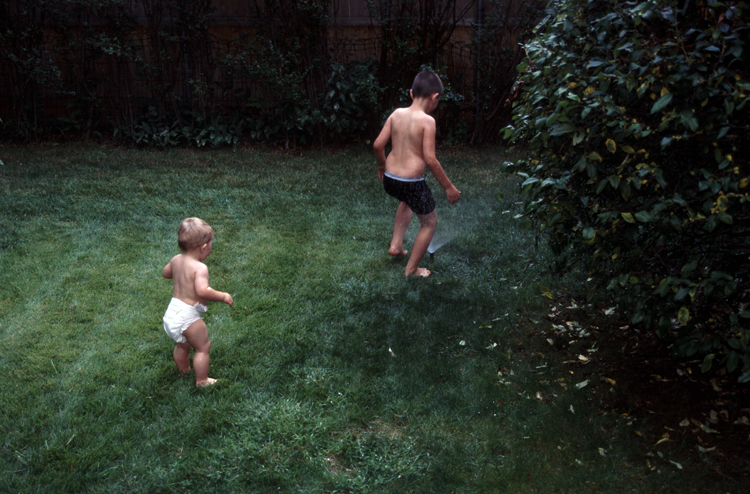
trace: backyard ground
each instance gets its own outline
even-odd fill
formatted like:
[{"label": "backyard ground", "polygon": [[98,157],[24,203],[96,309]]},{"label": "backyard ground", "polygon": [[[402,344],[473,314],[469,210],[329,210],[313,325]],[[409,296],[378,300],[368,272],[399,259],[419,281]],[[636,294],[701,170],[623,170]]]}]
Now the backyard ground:
[{"label": "backyard ground", "polygon": [[[673,362],[666,347],[629,326],[626,317],[586,305],[577,295],[575,274],[552,275],[552,258],[538,234],[524,227],[517,177],[502,173],[503,150],[440,149],[441,162],[463,196],[452,208],[434,180],[429,179],[438,203],[439,235],[445,242],[425,264],[434,274],[427,280],[403,280],[404,261],[386,255],[396,204],[383,192],[369,147],[306,152],[250,148],[231,150],[149,150],[117,147],[105,142],[0,146],[0,492],[450,492],[569,493],[746,493],[750,407],[747,390],[727,376],[701,374],[697,362]],[[234,294],[234,308],[212,303],[205,317],[212,341],[210,374],[221,381],[210,389],[195,389],[190,377],[178,377],[160,320],[171,293],[171,283],[160,276],[163,265],[177,252],[176,230],[185,216],[200,216],[213,226],[217,236],[208,264],[212,287]],[[417,229],[413,224],[407,235],[407,249]]]},{"label": "backyard ground", "polygon": [[[565,371],[589,380],[591,393],[587,401],[602,413],[615,413],[626,417],[635,434],[641,439],[644,457],[653,469],[659,468],[659,462],[666,456],[680,455],[701,464],[707,477],[742,479],[750,479],[750,388],[736,382],[736,376],[728,377],[723,369],[707,374],[701,372],[701,360],[675,361],[668,347],[653,334],[641,332],[629,324],[628,318],[601,308],[597,309],[587,306],[583,298],[576,299],[564,295],[551,302],[545,320],[554,325],[548,332],[559,342],[549,356]],[[570,339],[554,327],[580,327],[579,321],[584,321],[588,337]],[[537,342],[548,339],[544,334],[539,334],[539,324],[528,326],[529,338]]]}]

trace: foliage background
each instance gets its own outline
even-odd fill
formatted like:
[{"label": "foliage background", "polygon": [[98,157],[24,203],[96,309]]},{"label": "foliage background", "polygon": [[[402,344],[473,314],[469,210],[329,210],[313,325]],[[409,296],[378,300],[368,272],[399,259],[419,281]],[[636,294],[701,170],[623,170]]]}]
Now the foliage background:
[{"label": "foliage background", "polygon": [[345,4],[339,0],[253,0],[243,6],[247,11],[242,20],[229,26],[217,25],[216,10],[227,2],[216,0],[103,0],[53,1],[13,0],[0,4],[0,91],[7,97],[0,102],[1,138],[19,140],[37,139],[43,136],[88,136],[113,135],[128,142],[160,146],[192,144],[198,146],[235,144],[242,136],[257,142],[286,145],[347,143],[375,134],[384,114],[408,101],[408,89],[417,71],[426,66],[440,73],[448,87],[440,109],[441,137],[453,143],[498,141],[498,130],[509,121],[510,109],[506,103],[522,53],[517,43],[527,38],[539,12],[532,0],[483,1],[485,16],[476,19],[476,0],[361,0],[367,16],[364,26],[344,26],[338,20]]},{"label": "foliage background", "polygon": [[750,310],[750,281],[747,268],[750,252],[750,220],[748,150],[749,97],[747,4],[743,2],[625,2],[614,0],[564,0],[551,2],[534,40],[526,45],[527,57],[519,67],[524,90],[505,135],[529,146],[530,155],[518,168],[526,178],[523,186],[532,195],[526,211],[531,222],[547,234],[561,258],[560,268],[576,264],[586,268],[588,298],[617,305],[632,316],[631,322],[666,339],[677,357],[702,357],[704,371],[736,372],[741,383],[750,380]]}]

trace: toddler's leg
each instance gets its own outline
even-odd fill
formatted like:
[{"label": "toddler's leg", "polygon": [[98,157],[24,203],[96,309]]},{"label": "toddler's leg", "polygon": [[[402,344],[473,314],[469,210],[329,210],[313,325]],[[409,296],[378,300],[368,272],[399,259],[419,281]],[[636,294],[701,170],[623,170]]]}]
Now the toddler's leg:
[{"label": "toddler's leg", "polygon": [[173,353],[173,357],[177,367],[180,374],[184,374],[190,372],[189,354],[191,346],[189,342],[182,343],[176,343]]},{"label": "toddler's leg", "polygon": [[207,328],[203,320],[199,319],[190,326],[183,334],[194,350],[193,363],[197,386],[205,386],[213,384],[217,381],[208,376],[210,342],[208,337]]},{"label": "toddler's leg", "polygon": [[395,256],[403,256],[409,252],[403,248],[403,240],[413,214],[411,209],[403,202],[401,202],[398,207],[395,219],[393,235],[389,250],[389,254]]},{"label": "toddler's leg", "polygon": [[431,274],[429,270],[418,267],[433,237],[437,224],[437,213],[434,209],[431,213],[419,216],[420,224],[420,229],[413,244],[412,253],[405,270],[405,276],[415,275],[423,277],[427,277]]}]

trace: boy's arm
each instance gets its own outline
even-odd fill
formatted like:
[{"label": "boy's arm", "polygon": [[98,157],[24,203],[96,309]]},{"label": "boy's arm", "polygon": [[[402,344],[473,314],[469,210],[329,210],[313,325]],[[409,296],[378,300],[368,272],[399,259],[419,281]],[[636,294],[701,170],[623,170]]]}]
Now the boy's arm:
[{"label": "boy's arm", "polygon": [[426,122],[423,134],[423,158],[426,165],[438,182],[444,189],[450,204],[456,203],[460,198],[460,192],[451,182],[436,157],[435,152],[435,144],[436,128],[434,119],[431,116]]},{"label": "boy's arm", "polygon": [[173,278],[171,260],[163,269],[162,273],[164,278],[171,279]]},{"label": "boy's arm", "polygon": [[385,172],[386,163],[385,148],[391,137],[391,117],[389,117],[379,135],[374,142],[373,146],[378,167],[378,175],[380,180],[382,180]]},{"label": "boy's arm", "polygon": [[201,265],[195,275],[195,290],[198,297],[206,300],[223,302],[231,306],[233,305],[233,298],[229,293],[217,291],[209,286],[208,270],[205,265]]}]

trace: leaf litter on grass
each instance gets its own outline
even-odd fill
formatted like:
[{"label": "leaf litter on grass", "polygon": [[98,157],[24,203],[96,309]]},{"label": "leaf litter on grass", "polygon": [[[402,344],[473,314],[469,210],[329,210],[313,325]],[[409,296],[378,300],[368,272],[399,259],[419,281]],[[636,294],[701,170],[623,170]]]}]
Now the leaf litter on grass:
[{"label": "leaf litter on grass", "polygon": [[[597,312],[564,296],[552,297],[547,317],[552,324],[552,329],[558,336],[572,334],[577,337],[561,339],[559,360],[563,372],[566,365],[578,370],[569,370],[570,374],[582,375],[588,378],[575,384],[577,389],[583,389],[595,382],[609,384],[609,390],[594,383],[591,402],[604,413],[620,414],[628,428],[638,421],[641,425],[632,432],[640,438],[654,437],[651,447],[643,445],[647,469],[656,471],[670,465],[679,471],[684,471],[686,461],[709,474],[713,474],[718,483],[732,484],[750,476],[750,461],[745,453],[750,445],[750,391],[723,377],[721,372],[705,375],[700,370],[701,361],[674,361],[666,346],[648,334],[640,334],[618,316],[614,308]],[[586,319],[585,330],[579,323],[569,320],[576,318]],[[590,336],[589,343],[582,336]],[[571,404],[570,412],[576,413]]]}]

